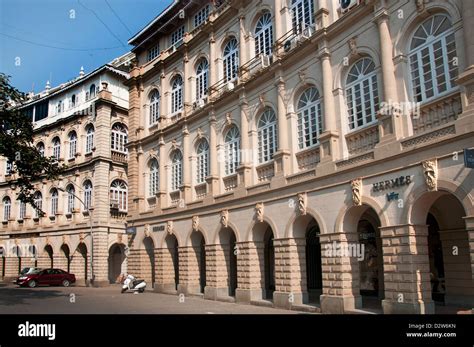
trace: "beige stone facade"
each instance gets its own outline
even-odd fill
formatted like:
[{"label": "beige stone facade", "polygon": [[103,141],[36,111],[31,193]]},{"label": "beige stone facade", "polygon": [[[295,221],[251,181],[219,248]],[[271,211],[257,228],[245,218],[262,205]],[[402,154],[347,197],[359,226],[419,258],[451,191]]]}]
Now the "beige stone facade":
[{"label": "beige stone facade", "polygon": [[79,285],[91,284],[100,285],[114,282],[116,277],[126,270],[124,250],[127,242],[125,234],[126,210],[113,208],[112,186],[117,182],[127,183],[127,152],[112,144],[113,132],[118,123],[126,136],[128,120],[128,93],[122,82],[129,77],[124,63],[132,57],[128,54],[86,75],[81,70],[81,75],[74,80],[31,97],[22,109],[33,117],[35,132],[33,143],[38,148],[43,148],[45,156],[57,156],[58,161],[67,165],[65,173],[55,181],[43,180],[34,184],[41,208],[46,215],[38,217],[35,210],[29,205],[24,206],[16,199],[19,190],[15,183],[16,175],[8,170],[6,158],[0,158],[0,188],[1,210],[0,243],[3,253],[0,275],[5,282],[17,277],[20,269],[31,266],[60,268],[75,274]]},{"label": "beige stone facade", "polygon": [[[309,304],[326,313],[343,313],[373,305],[387,313],[435,313],[435,302],[471,308],[474,302],[474,221],[472,169],[464,167],[463,150],[474,146],[474,62],[473,39],[466,29],[474,25],[473,4],[469,1],[360,1],[346,12],[341,10],[335,0],[265,1],[222,1],[209,4],[207,20],[200,22],[206,3],[178,1],[130,40],[138,59],[127,83],[130,94],[129,125],[129,225],[137,229],[130,242],[129,271],[154,282],[156,291],[202,295],[207,299],[267,304],[287,308]],[[206,92],[202,93],[202,72],[207,63]],[[362,260],[356,256],[357,246],[361,247]],[[241,156],[231,157],[236,146]],[[303,11],[295,15],[295,5]]]}]

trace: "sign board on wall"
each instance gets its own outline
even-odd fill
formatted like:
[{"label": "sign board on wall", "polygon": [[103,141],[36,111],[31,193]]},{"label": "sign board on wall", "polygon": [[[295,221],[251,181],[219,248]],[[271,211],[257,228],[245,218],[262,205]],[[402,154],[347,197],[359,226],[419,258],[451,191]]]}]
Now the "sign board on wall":
[{"label": "sign board on wall", "polygon": [[474,168],[474,149],[464,149],[464,163],[466,168]]}]

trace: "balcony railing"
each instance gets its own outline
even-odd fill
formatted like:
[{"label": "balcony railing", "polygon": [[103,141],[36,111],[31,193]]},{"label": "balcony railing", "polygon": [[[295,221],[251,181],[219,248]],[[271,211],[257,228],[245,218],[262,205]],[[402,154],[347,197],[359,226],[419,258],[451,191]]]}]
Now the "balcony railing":
[{"label": "balcony railing", "polygon": [[122,163],[127,163],[128,155],[127,153],[119,152],[112,150],[111,153],[111,159],[114,161]]},{"label": "balcony railing", "polygon": [[233,191],[236,187],[237,189],[238,183],[237,174],[235,174],[223,178],[224,188],[225,191],[228,192]]},{"label": "balcony railing", "polygon": [[171,205],[178,205],[180,201],[180,191],[173,191],[175,192],[171,192],[170,195]]},{"label": "balcony railing", "polygon": [[359,130],[356,130],[350,133],[345,136],[348,150],[350,155],[354,155],[363,153],[373,149],[379,141],[379,135],[378,124],[377,123],[363,128]]},{"label": "balcony railing", "polygon": [[205,183],[203,183],[196,186],[195,187],[196,198],[199,199],[201,199],[207,196],[207,184]]},{"label": "balcony railing", "polygon": [[258,181],[261,182],[269,181],[274,175],[274,165],[273,161],[262,165],[256,168]]},{"label": "balcony railing", "polygon": [[412,120],[413,132],[415,135],[429,131],[440,126],[454,121],[457,119],[458,115],[462,113],[462,107],[460,93],[455,93],[421,106],[419,114],[412,114]]},{"label": "balcony railing", "polygon": [[316,31],[314,25],[303,28],[294,28],[286,33],[276,41],[274,46],[279,54],[280,56],[284,56],[288,54],[303,43],[314,35]]},{"label": "balcony railing", "polygon": [[255,57],[240,67],[239,72],[239,79],[244,82],[247,81],[259,72],[269,67],[273,63],[274,59],[273,54],[267,55],[260,54]]},{"label": "balcony railing", "polygon": [[299,171],[311,170],[309,169],[314,169],[316,166],[320,161],[320,150],[319,146],[313,148],[305,149],[297,153],[296,154],[297,163]]},{"label": "balcony railing", "polygon": [[215,100],[221,96],[226,93],[231,92],[234,90],[238,83],[238,79],[236,77],[232,80],[228,81],[226,77],[217,82],[213,85],[209,87],[209,94],[211,101]]}]

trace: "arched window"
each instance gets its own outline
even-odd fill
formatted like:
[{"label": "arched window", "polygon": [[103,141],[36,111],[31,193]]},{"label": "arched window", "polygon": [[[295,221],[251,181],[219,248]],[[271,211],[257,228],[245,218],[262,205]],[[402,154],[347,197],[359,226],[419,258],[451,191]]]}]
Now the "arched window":
[{"label": "arched window", "polygon": [[112,128],[111,135],[111,149],[114,151],[123,153],[127,153],[128,151],[126,147],[125,147],[128,141],[128,134],[127,129],[123,124],[119,123],[115,123]]},{"label": "arched window", "polygon": [[71,185],[68,185],[66,189],[67,193],[67,212],[70,214],[74,212],[75,206],[75,190],[74,186],[70,184]]},{"label": "arched window", "polygon": [[150,198],[151,197],[155,197],[157,192],[158,192],[159,186],[159,164],[157,160],[153,158],[150,162],[149,167],[149,183],[148,181],[149,190],[148,188]]},{"label": "arched window", "polygon": [[57,106],[57,114],[60,114],[63,110],[63,103],[60,99],[60,101],[58,101]]},{"label": "arched window", "polygon": [[58,212],[58,190],[55,188],[54,188],[50,191],[51,197],[51,216],[55,217]]},{"label": "arched window", "polygon": [[377,77],[374,62],[369,58],[362,58],[353,65],[350,70],[346,82],[346,99],[348,111],[348,119],[349,127],[351,130],[359,128],[372,123],[376,121],[376,113],[379,108],[379,103],[377,81]]},{"label": "arched window", "polygon": [[182,184],[182,165],[183,157],[181,151],[177,150],[176,150],[172,153],[171,158],[171,191],[178,191]]},{"label": "arched window", "polygon": [[44,157],[45,147],[43,143],[41,142],[39,142],[36,146],[37,151],[39,152],[42,157]]},{"label": "arched window", "polygon": [[3,221],[9,221],[11,216],[11,201],[10,197],[4,197],[3,200]]},{"label": "arched window", "polygon": [[84,197],[84,207],[87,212],[91,206],[92,208],[92,198],[93,188],[92,184],[90,180],[86,180],[83,185]]},{"label": "arched window", "polygon": [[36,218],[39,218],[40,216],[40,212],[42,209],[42,196],[41,192],[37,191],[34,195],[33,198],[34,200],[34,204],[36,208],[35,210],[35,214]]},{"label": "arched window", "polygon": [[295,32],[299,33],[307,27],[314,25],[314,0],[291,0],[292,21],[292,25]]},{"label": "arched window", "polygon": [[171,105],[171,112],[174,113],[181,111],[183,107],[183,82],[182,77],[178,75],[173,80],[172,84]]},{"label": "arched window", "polygon": [[85,153],[91,153],[94,147],[94,129],[93,125],[89,124],[86,128],[86,144]]},{"label": "arched window", "polygon": [[114,180],[111,185],[110,189],[110,193],[111,205],[117,204],[118,206],[118,210],[122,212],[126,212],[127,210],[127,184],[122,180]]},{"label": "arched window", "polygon": [[160,115],[160,93],[157,91],[159,90],[155,90],[151,93],[150,97],[149,116],[149,125],[151,126],[155,124],[159,121]]},{"label": "arched window", "polygon": [[61,159],[60,158],[61,150],[61,145],[59,137],[55,137],[52,142],[53,148],[53,157],[57,160]]},{"label": "arched window", "polygon": [[71,97],[70,102],[70,108],[74,108],[76,105],[76,95],[73,94]]},{"label": "arched window", "polygon": [[69,135],[69,159],[71,159],[75,158],[77,151],[77,135],[75,131],[72,131]]},{"label": "arched window", "polygon": [[90,86],[89,93],[89,98],[91,99],[95,97],[96,95],[96,88],[95,84],[93,84]]},{"label": "arched window", "polygon": [[197,157],[197,173],[196,184],[200,184],[205,182],[205,178],[209,175],[209,145],[206,139],[202,139],[197,146],[197,151],[196,149]]},{"label": "arched window", "polygon": [[299,148],[302,149],[312,146],[318,143],[318,136],[322,133],[323,125],[320,96],[320,95],[316,87],[310,87],[303,92],[299,99],[297,107],[298,131],[298,138]]},{"label": "arched window", "polygon": [[196,71],[196,100],[200,100],[207,96],[208,90],[208,83],[209,65],[207,60],[202,58],[198,65]]},{"label": "arched window", "polygon": [[277,121],[275,113],[271,107],[267,107],[259,118],[257,126],[258,134],[258,149],[259,163],[264,163],[272,159],[273,155],[277,148]]},{"label": "arched window", "polygon": [[19,220],[24,220],[26,215],[26,203],[22,201],[20,201],[19,206]]},{"label": "arched window", "polygon": [[261,54],[267,55],[271,55],[272,51],[273,41],[273,32],[272,17],[270,12],[265,12],[259,19],[256,25],[255,34],[255,50],[257,56]]},{"label": "arched window", "polygon": [[240,162],[240,134],[238,129],[234,124],[227,132],[225,136],[225,175],[230,175],[235,173],[238,166]]},{"label": "arched window", "polygon": [[455,81],[458,75],[457,65],[455,62],[457,57],[454,31],[450,20],[446,15],[438,14],[429,18],[422,23],[415,32],[411,41],[410,52],[410,58],[411,80],[413,96],[415,102],[423,102],[428,101],[454,89],[456,85]]},{"label": "arched window", "polygon": [[223,57],[224,65],[224,78],[226,82],[234,80],[237,76],[238,69],[239,65],[239,57],[238,44],[237,39],[233,38],[232,37],[226,45],[224,49]]}]

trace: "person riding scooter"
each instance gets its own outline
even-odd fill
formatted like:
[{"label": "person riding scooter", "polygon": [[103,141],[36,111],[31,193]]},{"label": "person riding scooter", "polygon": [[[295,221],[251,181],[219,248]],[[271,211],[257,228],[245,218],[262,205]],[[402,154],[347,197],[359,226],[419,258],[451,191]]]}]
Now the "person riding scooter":
[{"label": "person riding scooter", "polygon": [[128,290],[135,292],[143,293],[146,287],[146,282],[143,280],[137,280],[133,275],[130,274],[126,275],[125,280],[124,280],[121,292],[122,293],[126,292]]}]

